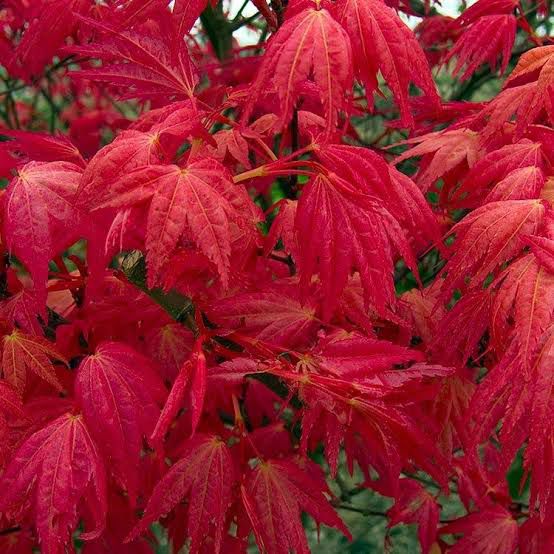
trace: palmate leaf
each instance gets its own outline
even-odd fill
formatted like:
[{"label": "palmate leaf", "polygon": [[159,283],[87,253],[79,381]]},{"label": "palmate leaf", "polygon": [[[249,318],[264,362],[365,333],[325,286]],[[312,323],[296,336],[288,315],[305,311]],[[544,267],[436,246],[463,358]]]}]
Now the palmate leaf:
[{"label": "palmate leaf", "polygon": [[328,132],[336,126],[338,112],[346,107],[352,84],[351,54],[349,37],[327,10],[308,8],[289,19],[279,30],[272,39],[262,61],[257,77],[252,86],[252,95],[243,117],[248,118],[256,101],[260,99],[268,85],[274,87],[280,102],[280,125],[285,126],[290,122],[300,86],[312,73],[315,84],[319,87],[321,100],[325,110]]},{"label": "palmate leaf", "polygon": [[471,276],[471,287],[479,286],[488,275],[521,252],[525,246],[521,238],[528,234],[534,234],[539,228],[546,214],[547,206],[540,200],[511,200],[491,203],[476,210],[466,217],[451,230],[457,236],[453,248],[454,254],[443,270],[447,275],[443,293],[444,299],[450,299],[450,295],[457,287],[466,288],[465,278]]},{"label": "palmate leaf", "polygon": [[552,55],[554,54],[554,48],[551,46],[544,46],[529,51],[520,57],[516,66],[506,81],[506,86],[520,84],[525,81],[533,79],[537,74],[537,72],[542,71],[546,64],[550,63]]},{"label": "palmate leaf", "polygon": [[133,504],[136,500],[139,478],[139,461],[143,437],[150,437],[160,413],[159,404],[165,399],[166,391],[161,381],[145,359],[127,345],[113,342],[106,342],[99,345],[94,354],[83,359],[79,366],[75,383],[75,396],[82,408],[85,419],[98,443],[102,445],[101,452],[105,454],[111,470],[117,479],[126,489]]},{"label": "palmate leaf", "polygon": [[506,81],[503,90],[475,117],[479,121],[486,121],[486,127],[480,132],[483,139],[489,139],[510,120],[515,116],[516,135],[519,139],[529,125],[537,121],[543,111],[551,124],[554,120],[554,105],[551,98],[554,81],[552,77],[554,64],[554,46],[544,46],[532,49],[521,56],[515,68]]},{"label": "palmate leaf", "polygon": [[[444,462],[431,437],[433,427],[431,423],[424,429],[410,416],[410,410],[398,402],[384,398],[393,389],[378,382],[379,376],[375,380],[374,397],[365,398],[354,392],[347,393],[350,386],[348,381],[314,375],[301,378],[306,382],[301,385],[300,396],[304,404],[302,416],[302,447],[305,452],[321,442],[324,446],[326,459],[330,467],[332,476],[336,475],[340,449],[344,448],[348,469],[352,475],[356,462],[365,476],[365,485],[387,496],[397,496],[399,489],[399,477],[405,460],[411,460],[441,483],[445,482],[444,470],[441,466]],[[360,390],[361,386],[354,386],[355,391]],[[429,393],[437,391],[431,387]],[[366,390],[373,388],[367,385]]]},{"label": "palmate leaf", "polygon": [[74,32],[78,25],[78,16],[86,14],[90,8],[90,3],[86,0],[56,0],[52,2],[41,2],[36,16],[26,30],[9,63],[9,68],[11,73],[25,79],[40,75],[45,65],[49,63],[63,44],[65,39]]},{"label": "palmate leaf", "polygon": [[236,480],[233,460],[229,449],[223,441],[212,435],[198,434],[183,445],[184,456],[175,463],[156,486],[149,499],[143,517],[129,535],[128,540],[136,538],[153,522],[166,515],[185,498],[189,499],[187,514],[187,535],[191,538],[190,553],[197,553],[207,548],[216,554],[220,552],[225,531],[224,527],[226,514],[232,499],[231,492]]},{"label": "palmate leaf", "polygon": [[327,459],[334,474],[336,470],[339,446],[344,443],[350,468],[356,459],[364,472],[372,465],[379,473],[381,488],[387,495],[396,494],[402,460],[412,458],[429,473],[440,481],[445,478],[437,462],[441,457],[424,429],[418,426],[406,404],[434,398],[437,391],[434,381],[452,374],[451,368],[418,364],[403,370],[393,370],[394,365],[405,365],[424,358],[421,352],[380,340],[370,339],[358,334],[338,334],[321,343],[313,354],[306,354],[298,363],[296,373],[274,371],[276,375],[297,384],[304,406],[302,418],[302,443],[305,450],[313,437],[323,441]]},{"label": "palmate leaf", "polygon": [[550,273],[546,268],[540,265],[532,253],[521,258],[508,267],[504,273],[499,279],[500,283],[491,312],[491,327],[493,344],[501,353],[512,340],[516,342],[520,350],[520,356],[524,365],[532,363],[538,343],[552,320],[554,313],[554,274]]},{"label": "palmate leaf", "polygon": [[383,205],[398,221],[418,243],[440,243],[440,232],[434,215],[422,192],[409,177],[401,173],[386,163],[384,159],[369,150],[353,146],[328,144],[317,148],[315,153],[325,166],[349,182],[356,183],[360,190],[379,199]]},{"label": "palmate leaf", "polygon": [[494,202],[502,200],[515,200],[534,199],[538,198],[545,182],[545,176],[543,172],[539,167],[533,166],[527,166],[512,171],[502,180],[497,183],[485,199],[485,202]]},{"label": "palmate leaf", "polygon": [[440,534],[463,534],[463,538],[448,550],[453,554],[464,554],[468,552],[478,552],[484,554],[494,554],[498,553],[511,554],[516,551],[518,544],[518,526],[516,521],[508,511],[499,506],[493,506],[487,509],[466,516],[441,528]]},{"label": "palmate leaf", "polygon": [[378,383],[380,374],[384,370],[392,368],[396,364],[406,364],[410,362],[423,360],[423,355],[418,351],[383,340],[376,340],[355,333],[348,335],[331,337],[320,345],[315,353],[314,360],[321,372],[348,380],[360,382],[366,380],[370,382],[376,378]]},{"label": "palmate leaf", "polygon": [[162,322],[160,326],[155,326],[145,337],[147,354],[159,365],[161,375],[168,380],[173,381],[182,365],[189,356],[193,347],[194,337],[191,331],[182,324],[168,321]]},{"label": "palmate leaf", "polygon": [[88,26],[101,35],[103,40],[94,44],[75,46],[66,51],[102,60],[104,65],[100,68],[79,71],[76,76],[122,88],[129,87],[125,97],[192,97],[197,81],[197,76],[184,41],[179,39],[170,29],[164,29],[157,33],[143,26],[140,32],[133,30],[122,30],[103,22],[98,22],[88,18],[80,18],[82,24]]},{"label": "palmate leaf", "polygon": [[374,197],[370,196],[360,187],[347,182],[335,174],[317,176],[307,184],[299,201],[296,216],[295,227],[299,240],[298,264],[301,285],[306,291],[314,274],[319,274],[326,301],[322,308],[324,320],[329,318],[352,270],[358,270],[363,285],[366,304],[375,306],[378,311],[383,311],[395,302],[392,272],[395,254],[400,252],[409,267],[415,270],[416,265],[410,246],[397,221]]},{"label": "palmate leaf", "polygon": [[507,14],[512,13],[517,5],[517,0],[479,0],[465,10],[464,10],[456,20],[456,26],[461,27],[470,25],[480,20],[487,15],[496,14]]},{"label": "palmate leaf", "polygon": [[440,510],[435,498],[420,484],[413,480],[405,479],[401,481],[400,494],[395,500],[395,504],[389,511],[390,520],[388,526],[392,526],[402,523],[416,523],[418,526],[418,536],[423,554],[429,553],[436,538],[439,519]]},{"label": "palmate leaf", "polygon": [[482,16],[473,23],[470,28],[464,31],[448,54],[446,61],[457,57],[457,62],[454,71],[454,75],[459,74],[465,68],[460,78],[462,80],[468,79],[483,63],[488,63],[492,71],[496,68],[497,58],[501,56],[500,73],[504,73],[509,62],[512,49],[514,44],[517,26],[517,21],[515,16],[511,14],[496,14]]},{"label": "palmate leaf", "polygon": [[239,162],[245,169],[251,169],[251,164],[249,158],[249,147],[245,138],[239,129],[234,128],[220,131],[214,135],[214,139],[217,144],[216,147],[210,150],[216,159],[223,162],[227,156]]},{"label": "palmate leaf", "polygon": [[67,362],[54,345],[42,337],[28,335],[16,330],[3,337],[1,346],[2,354],[2,373],[7,382],[11,384],[20,395],[24,394],[27,377],[27,372],[31,371],[59,391],[63,389],[56,375],[52,360],[60,361],[67,365]]},{"label": "palmate leaf", "polygon": [[11,325],[16,326],[26,333],[31,334],[42,335],[42,328],[39,322],[38,317],[43,311],[37,302],[36,296],[32,290],[23,289],[14,294],[3,303],[0,307],[0,316],[7,320]]},{"label": "palmate leaf", "polygon": [[[161,270],[176,248],[179,240],[184,233],[190,233],[199,250],[216,266],[224,286],[228,284],[231,247],[230,222],[246,219],[247,215],[236,208],[237,200],[248,209],[250,200],[246,197],[244,205],[239,198],[241,189],[233,189],[228,173],[222,165],[211,159],[199,159],[191,162],[184,169],[174,165],[147,165],[139,168],[114,183],[109,196],[99,207],[127,207],[151,198],[146,231],[146,245],[148,269],[148,284],[150,289],[158,283]],[[235,198],[225,198],[232,193]]]},{"label": "palmate leaf", "polygon": [[434,132],[405,141],[406,144],[417,144],[396,158],[394,162],[397,165],[407,159],[417,156],[424,156],[416,177],[416,181],[421,188],[425,192],[432,188],[438,179],[447,177],[451,173],[459,173],[463,174],[477,162],[481,148],[479,135],[475,132],[468,129],[457,129],[441,132]]},{"label": "palmate leaf", "polygon": [[333,4],[332,12],[348,34],[352,45],[353,63],[356,76],[366,88],[366,94],[370,103],[373,93],[378,91],[377,75],[380,71],[391,90],[400,110],[402,125],[413,126],[414,122],[409,103],[409,87],[412,82],[423,91],[430,103],[438,105],[438,96],[425,55],[412,32],[393,10],[380,0],[339,0]]},{"label": "palmate leaf", "polygon": [[276,285],[259,292],[248,292],[218,300],[207,312],[210,318],[222,327],[248,334],[264,342],[290,348],[303,344],[311,342],[319,325],[317,320],[315,307],[309,301],[303,305],[300,301],[297,288],[293,285],[280,287]]},{"label": "palmate leaf", "polygon": [[0,498],[0,512],[7,514],[13,514],[17,517],[28,513],[32,514],[42,549],[45,554],[62,554],[79,519],[78,504],[84,500],[90,511],[95,527],[80,535],[83,540],[95,538],[101,534],[105,525],[106,509],[106,480],[104,468],[95,445],[81,416],[67,413],[59,417],[32,435],[21,445],[0,479],[2,494]]},{"label": "palmate leaf", "polygon": [[82,231],[80,225],[85,215],[76,207],[75,196],[82,173],[82,168],[69,162],[30,162],[21,169],[8,186],[5,198],[4,231],[8,247],[24,263],[31,274],[38,303],[41,308],[46,299],[46,283],[48,275],[48,261],[80,237]]},{"label": "palmate leaf", "polygon": [[146,165],[159,163],[162,159],[162,153],[157,132],[140,132],[136,130],[127,130],[119,135],[108,145],[99,151],[89,162],[80,180],[76,196],[80,205],[89,208],[105,201],[109,196],[112,184],[118,177],[123,176],[138,167]]},{"label": "palmate leaf", "polygon": [[498,470],[499,478],[507,469],[516,453],[526,441],[528,441],[524,456],[524,465],[533,475],[531,486],[531,505],[538,508],[541,519],[552,517],[553,510],[551,478],[552,466],[552,449],[553,439],[550,419],[553,408],[552,395],[554,384],[551,368],[554,351],[554,328],[551,323],[549,328],[541,336],[531,362],[521,357],[518,343],[515,340],[497,365],[490,370],[485,380],[478,387],[472,399],[469,414],[473,421],[472,433],[468,437],[468,451],[473,452],[476,446],[487,440],[501,420],[502,425],[498,435],[501,458]]},{"label": "palmate leaf", "polygon": [[291,551],[306,554],[309,550],[305,534],[300,518],[301,511],[307,512],[319,523],[336,528],[349,538],[350,533],[325,496],[329,491],[320,469],[307,460],[301,468],[293,459],[269,460],[261,463],[250,472],[242,489],[242,500],[256,538],[260,551],[270,551],[275,554],[287,554]]},{"label": "palmate leaf", "polygon": [[[511,188],[515,193],[519,188],[518,196],[523,196],[527,190],[530,196],[544,185],[544,177],[540,178],[544,173],[545,167],[543,149],[540,143],[524,139],[516,143],[506,145],[498,149],[493,150],[480,158],[465,176],[460,186],[453,192],[451,202],[453,206],[472,208],[489,201],[508,199],[519,199],[506,197]],[[537,177],[531,180],[531,185],[527,186],[527,175],[523,172],[526,168],[530,177]],[[492,192],[494,188],[498,188],[496,192]],[[533,181],[538,181],[534,186]],[[500,185],[504,180],[504,186]],[[518,181],[523,181],[518,185]]]}]

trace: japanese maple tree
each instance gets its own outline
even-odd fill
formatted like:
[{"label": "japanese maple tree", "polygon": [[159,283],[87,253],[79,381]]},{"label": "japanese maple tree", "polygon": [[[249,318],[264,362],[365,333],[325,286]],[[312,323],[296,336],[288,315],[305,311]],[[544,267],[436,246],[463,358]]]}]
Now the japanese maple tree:
[{"label": "japanese maple tree", "polygon": [[0,551],[11,554],[114,553],[296,553],[349,551],[349,540],[363,551],[383,551],[391,544],[400,552],[489,554],[541,554],[554,551],[554,45],[550,2],[530,0],[479,0],[453,18],[436,0],[247,0],[241,5],[202,0],[6,0],[0,4],[0,198]]}]

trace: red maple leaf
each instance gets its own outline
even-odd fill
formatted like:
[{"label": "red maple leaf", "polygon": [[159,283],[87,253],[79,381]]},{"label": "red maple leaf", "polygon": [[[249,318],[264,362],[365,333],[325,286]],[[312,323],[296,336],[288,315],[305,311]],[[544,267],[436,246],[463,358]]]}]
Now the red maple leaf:
[{"label": "red maple leaf", "polygon": [[416,269],[416,264],[406,238],[395,218],[364,190],[334,174],[317,176],[307,184],[299,201],[295,223],[296,232],[300,238],[298,265],[302,285],[305,291],[314,274],[318,272],[327,301],[323,307],[323,318],[329,318],[352,270],[357,270],[362,280],[366,304],[372,303],[379,311],[394,303],[391,269],[395,253],[401,253],[409,267]]},{"label": "red maple leaf", "polygon": [[[230,189],[229,177],[222,165],[212,159],[200,159],[191,162],[184,169],[174,165],[150,165],[141,167],[122,178],[112,187],[111,196],[100,206],[123,207],[151,199],[146,232],[146,247],[148,259],[148,281],[150,288],[159,282],[161,270],[175,249],[179,240],[184,233],[191,234],[200,251],[215,264],[224,285],[228,284],[231,247],[230,222],[240,220],[244,216],[233,203],[233,198],[225,199],[226,192],[234,193]],[[181,217],[181,211],[185,211],[185,217]]]},{"label": "red maple leaf", "polygon": [[421,89],[432,103],[438,104],[438,97],[425,56],[413,34],[393,10],[378,0],[340,0],[333,5],[333,12],[350,37],[352,45],[354,69],[358,78],[366,88],[366,94],[371,103],[371,95],[378,90],[377,72],[380,72],[389,86],[400,109],[402,123],[406,126],[413,126],[413,120],[408,101],[409,87],[412,82]]},{"label": "red maple leaf", "polygon": [[75,396],[81,407],[86,421],[90,427],[92,435],[102,447],[102,452],[110,462],[109,466],[116,478],[126,489],[132,503],[136,498],[139,482],[138,465],[144,437],[150,437],[160,413],[158,404],[165,399],[165,388],[147,361],[125,344],[105,342],[98,346],[94,354],[83,359],[78,367],[75,385]]},{"label": "red maple leaf", "polygon": [[[16,254],[27,267],[32,276],[38,303],[45,301],[45,291],[48,274],[48,261],[79,238],[81,233],[80,224],[83,219],[83,213],[76,207],[75,198],[83,168],[68,162],[29,162],[19,172],[9,185],[4,199],[5,203],[4,230],[8,248]],[[26,225],[20,225],[21,220]]]},{"label": "red maple leaf", "polygon": [[125,96],[129,98],[138,97],[191,97],[197,82],[195,71],[184,40],[179,40],[172,28],[153,31],[144,26],[139,30],[122,30],[103,22],[98,22],[88,18],[80,18],[81,22],[103,36],[103,40],[93,44],[71,47],[66,51],[103,60],[103,67],[78,71],[80,77],[109,84],[116,87],[127,88]]},{"label": "red maple leaf", "polygon": [[395,500],[395,505],[389,510],[390,517],[389,526],[393,526],[401,523],[417,523],[418,527],[418,536],[423,554],[428,554],[435,542],[439,520],[439,516],[440,510],[434,497],[420,484],[412,480],[405,479],[401,483],[400,490],[400,494]]},{"label": "red maple leaf", "polygon": [[256,538],[260,551],[269,548],[277,554],[285,554],[291,551],[308,552],[306,537],[299,518],[301,511],[307,512],[318,522],[338,529],[347,536],[351,536],[344,524],[330,505],[325,495],[330,493],[316,465],[312,466],[310,462],[305,462],[305,467],[300,468],[294,460],[284,460],[270,460],[262,462],[251,471],[242,489],[242,500]]},{"label": "red maple leaf", "polygon": [[174,464],[156,486],[147,504],[143,518],[131,532],[128,540],[134,539],[153,522],[165,515],[187,496],[189,498],[187,514],[187,534],[191,540],[190,550],[194,553],[208,547],[215,553],[219,553],[222,545],[227,511],[232,498],[231,494],[235,481],[232,456],[224,442],[215,436],[198,434],[183,445],[184,456]]},{"label": "red maple leaf", "polygon": [[94,515],[94,529],[81,534],[82,540],[92,539],[100,535],[104,529],[106,513],[106,484],[104,468],[95,445],[81,416],[67,413],[61,416],[30,436],[20,447],[4,472],[0,481],[3,492],[0,502],[0,511],[18,517],[31,511],[42,549],[52,554],[63,552],[79,519],[77,508],[80,501],[84,500]]},{"label": "red maple leaf", "polygon": [[[337,123],[337,113],[346,107],[348,92],[352,85],[352,78],[350,42],[347,34],[326,9],[307,8],[288,20],[279,30],[273,38],[265,55],[252,90],[252,102],[257,101],[270,82],[275,89],[281,105],[280,114],[280,126],[288,124],[292,116],[296,97],[303,82],[312,74],[325,110],[328,131]],[[251,103],[242,117],[247,118],[253,109]]]},{"label": "red maple leaf", "polygon": [[293,285],[285,285],[279,288],[272,286],[270,290],[257,292],[248,292],[217,300],[207,312],[214,322],[226,328],[236,330],[250,335],[264,342],[292,348],[300,344],[309,343],[319,325],[315,307],[309,303],[303,304],[299,301],[297,288]]},{"label": "red maple leaf", "polygon": [[512,518],[511,514],[501,507],[492,507],[492,508],[466,516],[441,528],[440,534],[463,533],[463,538],[448,550],[455,554],[462,554],[468,552],[481,552],[485,554],[492,554],[498,552],[509,554],[515,552],[518,544],[518,529],[517,522]]},{"label": "red maple leaf", "polygon": [[67,365],[67,362],[52,343],[39,336],[30,336],[16,330],[2,338],[2,372],[4,379],[14,387],[21,396],[24,392],[28,372],[34,373],[59,391],[62,389],[51,360],[60,361]]}]

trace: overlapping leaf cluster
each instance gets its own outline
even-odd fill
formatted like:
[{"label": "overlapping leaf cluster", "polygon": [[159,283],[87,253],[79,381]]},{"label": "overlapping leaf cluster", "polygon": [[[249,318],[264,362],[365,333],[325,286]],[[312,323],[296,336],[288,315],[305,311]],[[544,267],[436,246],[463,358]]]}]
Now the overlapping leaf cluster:
[{"label": "overlapping leaf cluster", "polygon": [[[548,6],[507,0],[480,0],[454,20],[441,15],[433,5],[374,0],[253,2],[258,15],[230,17],[222,5],[193,0],[11,1],[2,10],[1,60],[5,76],[0,172],[8,181],[2,196],[0,439],[0,544],[5,552],[152,552],[160,535],[175,552],[246,552],[253,544],[266,553],[310,552],[301,514],[351,537],[340,513],[352,491],[344,491],[340,471],[348,471],[359,485],[392,499],[387,525],[416,523],[422,552],[548,553],[554,546],[554,363],[554,82]],[[464,102],[466,93],[491,78],[496,67],[511,73],[491,100]],[[448,70],[461,77],[460,94],[441,99],[431,72],[434,66],[438,82]],[[232,33],[247,26],[260,40],[254,48],[240,48]],[[381,134],[368,137],[359,121],[380,122]],[[448,494],[459,503],[458,517],[444,516]],[[414,33],[398,14],[422,18]]]}]

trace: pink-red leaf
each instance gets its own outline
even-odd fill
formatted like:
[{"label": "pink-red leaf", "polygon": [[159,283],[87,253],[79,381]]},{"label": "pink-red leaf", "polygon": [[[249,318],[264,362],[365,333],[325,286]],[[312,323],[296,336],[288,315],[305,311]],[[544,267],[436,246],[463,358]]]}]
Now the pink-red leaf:
[{"label": "pink-red leaf", "polygon": [[380,71],[391,91],[400,109],[402,123],[408,127],[414,124],[409,103],[409,87],[412,82],[423,91],[431,103],[438,104],[438,96],[425,55],[412,32],[393,10],[380,0],[338,0],[333,7],[333,12],[348,34],[352,43],[353,61],[356,75],[365,87],[368,100],[378,89],[377,75]]},{"label": "pink-red leaf", "polygon": [[205,356],[197,343],[190,359],[183,363],[158,420],[152,434],[151,440],[153,444],[160,445],[164,436],[178,412],[183,406],[184,399],[187,392],[190,400],[191,434],[195,433],[203,411],[207,385],[207,369]]},{"label": "pink-red leaf", "polygon": [[180,39],[167,29],[154,31],[142,26],[141,31],[117,29],[106,23],[102,23],[83,17],[82,22],[102,35],[102,41],[91,45],[83,45],[72,47],[70,51],[87,57],[100,58],[103,62],[103,67],[79,71],[77,75],[91,80],[106,83],[112,86],[127,88],[126,97],[191,97],[197,82],[197,77],[184,40]]},{"label": "pink-red leaf", "polygon": [[395,504],[389,511],[389,526],[393,526],[401,523],[416,523],[418,526],[418,536],[421,547],[422,554],[429,554],[432,546],[436,539],[440,510],[435,498],[420,484],[412,480],[405,479],[401,481],[400,490],[400,494],[395,500]]},{"label": "pink-red leaf", "polygon": [[200,159],[190,163],[184,169],[174,165],[153,165],[141,167],[122,178],[113,186],[111,195],[104,205],[118,207],[125,207],[151,198],[146,233],[146,243],[148,270],[148,283],[151,288],[158,284],[161,270],[174,251],[181,236],[186,232],[204,255],[215,264],[225,287],[228,283],[231,246],[230,225],[232,221],[240,221],[243,216],[227,193],[232,187],[229,176],[223,166],[214,160]]},{"label": "pink-red leaf", "polygon": [[252,96],[244,117],[248,117],[252,110],[253,104],[262,96],[269,83],[273,86],[279,98],[280,104],[280,125],[285,126],[290,122],[301,85],[312,75],[325,110],[329,133],[334,128],[338,120],[338,113],[345,108],[352,84],[351,54],[349,37],[327,10],[307,8],[286,21],[273,38],[265,54],[256,79],[253,85]]},{"label": "pink-red leaf", "polygon": [[315,273],[319,274],[326,300],[323,309],[324,319],[329,318],[352,270],[359,271],[364,290],[366,305],[372,304],[380,311],[395,303],[392,276],[395,253],[399,252],[404,258],[408,266],[415,269],[415,260],[403,232],[394,217],[373,198],[352,184],[335,175],[319,175],[307,184],[299,201],[295,222],[296,232],[300,238],[298,266],[302,285],[305,290]]},{"label": "pink-red leaf", "polygon": [[27,267],[33,279],[38,301],[45,299],[45,290],[48,273],[48,261],[63,249],[79,238],[79,223],[83,217],[75,205],[75,196],[83,168],[67,162],[30,162],[21,169],[18,176],[13,179],[8,187],[5,199],[4,231],[9,249],[14,252]]},{"label": "pink-red leaf", "polygon": [[265,291],[244,293],[216,301],[208,312],[211,319],[215,322],[227,328],[251,335],[258,339],[268,343],[291,348],[309,342],[318,326],[315,307],[309,303],[301,304],[298,298],[298,292],[294,286]]},{"label": "pink-red leaf", "polygon": [[472,277],[471,286],[479,286],[485,278],[502,264],[511,259],[520,252],[525,246],[522,240],[523,235],[533,234],[537,231],[545,215],[546,205],[540,200],[511,200],[492,203],[477,209],[455,226],[452,231],[456,237],[453,256],[447,264],[444,271],[448,274],[444,291],[445,299],[456,288],[464,286],[466,277]]},{"label": "pink-red leaf", "polygon": [[30,436],[21,446],[3,474],[0,483],[3,492],[0,498],[0,511],[9,514],[26,514],[31,510],[41,545],[41,551],[47,554],[60,554],[68,549],[71,539],[71,532],[75,530],[79,519],[78,504],[84,500],[93,515],[94,529],[81,534],[82,539],[92,539],[100,535],[104,529],[106,513],[106,481],[104,468],[88,429],[81,416],[67,413],[61,416]]},{"label": "pink-red leaf", "polygon": [[291,551],[304,554],[309,553],[307,542],[300,518],[301,512],[309,513],[317,522],[336,528],[346,535],[350,535],[345,525],[328,502],[325,494],[329,494],[327,486],[317,467],[311,467],[310,462],[305,462],[302,469],[293,461],[284,459],[261,462],[248,476],[242,492],[242,498],[254,532],[258,546],[263,551],[270,551],[275,554],[289,554]]},{"label": "pink-red leaf", "polygon": [[52,360],[68,363],[58,351],[53,344],[41,337],[28,335],[16,330],[9,334],[4,336],[2,340],[2,372],[4,377],[15,389],[21,396],[24,391],[29,370],[34,373],[59,391],[63,389],[56,375]]},{"label": "pink-red leaf", "polygon": [[124,344],[112,342],[106,342],[99,345],[94,354],[83,359],[77,371],[75,386],[75,395],[82,408],[85,417],[92,434],[102,447],[101,451],[110,462],[110,467],[117,480],[125,487],[132,501],[136,498],[139,479],[139,461],[143,437],[150,437],[160,413],[158,403],[165,398],[165,389],[146,359]]},{"label": "pink-red leaf", "polygon": [[518,543],[518,525],[509,512],[500,506],[492,506],[487,509],[464,517],[441,528],[441,534],[463,533],[463,537],[448,551],[454,554],[465,554],[469,552],[483,554],[511,554],[516,551]]},{"label": "pink-red leaf", "polygon": [[502,59],[500,67],[501,74],[505,71],[509,62],[512,48],[514,43],[517,25],[517,19],[511,14],[503,14],[501,15],[489,15],[481,17],[466,30],[462,34],[448,54],[446,61],[456,56],[457,62],[454,72],[455,76],[465,67],[461,80],[469,78],[483,63],[488,63],[492,72],[496,68],[498,56]]},{"label": "pink-red leaf", "polygon": [[190,553],[195,554],[207,548],[215,554],[220,552],[225,531],[225,516],[232,498],[231,493],[235,480],[234,463],[229,450],[225,443],[215,436],[200,434],[185,443],[182,448],[184,456],[174,464],[156,486],[149,500],[143,517],[131,533],[128,540],[135,538],[145,530],[153,522],[169,513],[179,502],[188,497],[187,533],[191,540]]}]

